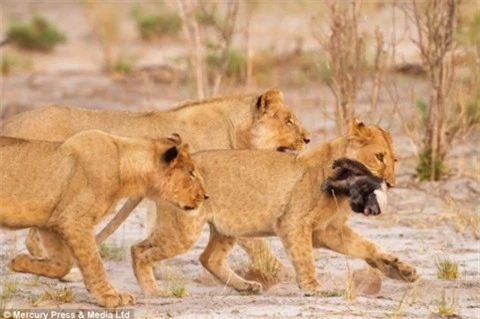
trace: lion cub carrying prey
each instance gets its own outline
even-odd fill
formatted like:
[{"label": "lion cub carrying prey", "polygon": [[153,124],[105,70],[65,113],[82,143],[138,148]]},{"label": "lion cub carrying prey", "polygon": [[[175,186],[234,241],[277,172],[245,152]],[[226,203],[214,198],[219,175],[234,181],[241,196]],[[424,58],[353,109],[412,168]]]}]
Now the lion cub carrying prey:
[{"label": "lion cub carrying prey", "polygon": [[165,204],[158,211],[159,216],[155,231],[145,240],[133,246],[131,252],[135,275],[144,293],[155,295],[158,291],[152,271],[152,264],[159,260],[173,257],[189,249],[197,240],[205,223],[210,224],[210,240],[200,258],[202,265],[223,283],[239,291],[260,292],[261,286],[258,282],[245,280],[232,271],[228,265],[226,259],[236,240],[242,237],[279,236],[295,269],[299,286],[309,293],[321,292],[321,285],[317,278],[312,248],[327,248],[340,253],[361,258],[391,278],[414,282],[417,277],[415,269],[351,229],[347,222],[351,213],[348,196],[339,196],[335,199],[321,190],[320,186],[325,179],[333,173],[331,166],[335,159],[346,157],[359,161],[374,174],[393,186],[395,182],[394,164],[395,160],[391,138],[388,132],[376,126],[369,126],[353,120],[348,134],[324,144],[316,146],[298,155],[259,150],[215,151],[198,152],[192,156],[208,187],[210,198],[202,205],[197,214],[179,214],[174,206]]},{"label": "lion cub carrying prey", "polygon": [[14,229],[38,227],[43,239],[48,241],[47,249],[49,258],[39,259],[23,253],[13,258],[9,266],[12,271],[30,273],[53,278],[61,278],[69,271],[73,261],[71,255],[75,258],[81,270],[86,288],[93,294],[101,306],[111,307],[133,304],[135,300],[134,296],[126,292],[117,291],[109,282],[95,243],[94,226],[109,212],[119,199],[131,196],[146,196],[154,200],[165,200],[182,209],[197,209],[206,197],[203,181],[197,171],[187,150],[187,145],[182,145],[179,135],[156,140],[138,139],[118,137],[99,131],[84,131],[62,142],[51,142],[0,137],[0,228]]},{"label": "lion cub carrying prey", "polygon": [[353,211],[359,213],[366,215],[377,215],[386,210],[387,204],[387,194],[386,196],[387,185],[381,178],[374,176],[366,166],[359,162],[348,158],[342,158],[334,161],[332,167],[335,171],[334,175],[327,178],[322,184],[322,190],[328,194],[334,195],[345,195],[350,197],[350,205]]}]

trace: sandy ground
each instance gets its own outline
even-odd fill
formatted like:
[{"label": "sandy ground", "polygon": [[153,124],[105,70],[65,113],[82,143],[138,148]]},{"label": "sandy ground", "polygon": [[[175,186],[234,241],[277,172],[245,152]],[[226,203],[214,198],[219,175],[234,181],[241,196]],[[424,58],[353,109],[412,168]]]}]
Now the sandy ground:
[{"label": "sandy ground", "polygon": [[[128,251],[131,244],[142,239],[145,231],[144,218],[147,205],[143,203],[107,243],[120,246],[125,255],[122,261],[106,260],[104,264],[115,287],[135,293],[139,303],[133,308],[136,317],[211,318],[286,318],[299,317],[322,318],[423,318],[437,317],[443,297],[456,314],[450,317],[480,318],[480,246],[478,231],[480,184],[479,144],[480,132],[474,132],[456,143],[448,160],[451,172],[447,180],[439,182],[417,182],[415,176],[415,150],[387,99],[381,96],[379,112],[374,119],[365,116],[364,120],[380,120],[381,124],[391,130],[400,161],[397,171],[398,185],[391,190],[389,211],[378,217],[352,216],[350,223],[353,228],[416,267],[421,279],[413,285],[381,277],[381,290],[375,294],[358,293],[351,301],[340,295],[329,297],[305,297],[291,276],[260,295],[244,296],[212,280],[202,268],[198,259],[208,239],[208,229],[204,230],[200,239],[192,250],[167,262],[159,286],[169,290],[185,287],[188,295],[184,297],[146,298],[142,296],[131,269]],[[49,55],[39,54],[31,55],[35,63],[32,72],[25,72],[2,78],[2,113],[13,107],[34,107],[47,103],[58,103],[88,107],[138,110],[161,109],[192,96],[193,89],[173,83],[157,83],[140,78],[128,79],[107,76],[99,71],[99,51],[86,36],[88,29],[78,7],[66,2],[55,6],[45,3],[5,1],[2,5],[2,17],[27,16],[26,12],[37,11],[44,12],[67,30],[70,41]],[[63,283],[53,280],[8,272],[5,267],[11,254],[25,251],[23,242],[26,231],[9,232],[0,230],[0,308],[32,308],[35,300],[47,289],[71,288],[74,293],[73,302],[65,304],[51,301],[37,303],[37,308],[88,309],[95,308],[93,297],[85,289],[83,283]],[[289,104],[313,135],[312,144],[322,143],[335,134],[332,118],[331,97],[326,87],[317,84],[300,87],[281,87]],[[347,285],[348,274],[367,267],[363,261],[343,256],[326,250],[317,250],[315,254],[318,275],[327,291],[343,291]],[[138,64],[162,63],[169,60],[169,56],[184,53],[182,45],[174,44],[163,50],[137,41],[131,25],[125,24],[126,41],[140,52]],[[436,260],[447,258],[458,263],[460,276],[457,280],[437,279]],[[408,99],[412,85],[417,94],[427,94],[428,88],[424,80],[405,78],[399,82],[401,98]],[[300,8],[291,8],[297,19],[289,16],[282,25],[284,38],[295,37],[289,32],[309,14]],[[228,259],[232,266],[238,268],[249,261],[240,249],[236,248]],[[278,238],[269,238],[273,250],[291,268]],[[368,104],[368,97],[361,94],[358,101],[360,109]],[[263,29],[253,29],[260,46]],[[406,57],[412,57],[411,47],[406,45],[402,51]],[[9,283],[13,283],[14,291],[6,298]],[[313,46],[314,42],[306,36],[306,47]],[[267,20],[267,25],[274,25],[275,20]],[[256,92],[263,91],[263,87],[250,90]],[[382,21],[386,19],[382,14],[378,19]]]}]

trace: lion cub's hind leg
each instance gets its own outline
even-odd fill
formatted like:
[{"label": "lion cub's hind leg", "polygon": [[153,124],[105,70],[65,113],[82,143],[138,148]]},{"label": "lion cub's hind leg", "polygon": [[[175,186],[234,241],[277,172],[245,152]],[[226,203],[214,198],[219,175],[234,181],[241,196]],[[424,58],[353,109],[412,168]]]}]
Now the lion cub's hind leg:
[{"label": "lion cub's hind leg", "polygon": [[179,255],[191,248],[198,239],[204,224],[202,216],[191,215],[164,202],[161,202],[157,204],[157,221],[148,238],[139,243],[132,246],[131,249],[132,263],[135,276],[144,294],[149,295],[162,294],[158,288],[154,276],[153,267],[156,262]]},{"label": "lion cub's hind leg", "polygon": [[37,228],[30,228],[27,236],[25,240],[25,244],[28,250],[32,256],[39,258],[48,258],[49,256],[42,239],[41,231]]},{"label": "lion cub's hind leg", "polygon": [[[41,253],[45,256],[40,257],[34,256],[34,257],[27,254],[21,254],[13,258],[9,266],[12,271],[18,272],[29,273],[44,276],[51,278],[61,278],[68,273],[73,263],[69,249],[61,238],[57,234],[45,229],[35,229],[33,233],[31,233],[31,238],[34,242],[34,247],[40,247],[47,250]],[[40,241],[40,246],[35,246],[39,242],[36,240]],[[45,246],[41,244],[43,240]]]},{"label": "lion cub's hind leg", "polygon": [[[75,199],[70,199],[68,204],[64,206],[61,202],[57,207],[62,210],[55,212],[48,222],[55,227],[55,231],[62,237],[71,251],[73,256],[76,260],[82,274],[85,286],[95,297],[99,306],[110,307],[114,307],[127,305],[135,303],[135,298],[132,294],[125,292],[117,291],[109,281],[97,248],[91,216],[104,216],[106,212],[94,209],[103,206],[96,199],[95,194],[89,193],[78,194]],[[98,203],[90,207],[91,211],[85,211],[85,203]]]},{"label": "lion cub's hind leg", "polygon": [[255,293],[260,293],[262,290],[262,286],[260,283],[253,281],[248,281],[240,277],[233,271],[231,269],[226,262],[226,259],[235,242],[234,238],[221,235],[211,224],[210,226],[210,238],[208,244],[200,258],[201,263],[208,271],[222,282],[240,292]]}]

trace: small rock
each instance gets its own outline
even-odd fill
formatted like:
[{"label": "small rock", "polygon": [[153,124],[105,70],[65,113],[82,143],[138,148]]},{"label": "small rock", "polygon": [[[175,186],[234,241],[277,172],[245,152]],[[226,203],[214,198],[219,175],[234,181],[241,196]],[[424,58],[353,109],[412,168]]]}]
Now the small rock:
[{"label": "small rock", "polygon": [[372,295],[379,293],[381,286],[381,279],[379,275],[372,269],[362,269],[358,270],[354,270],[352,276],[353,282],[355,289],[356,293]]}]

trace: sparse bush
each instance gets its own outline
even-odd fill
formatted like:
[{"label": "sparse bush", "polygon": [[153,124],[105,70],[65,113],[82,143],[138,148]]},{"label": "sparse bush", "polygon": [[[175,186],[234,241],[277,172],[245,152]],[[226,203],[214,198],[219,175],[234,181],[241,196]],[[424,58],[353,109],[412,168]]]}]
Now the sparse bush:
[{"label": "sparse bush", "polygon": [[138,5],[134,6],[132,10],[132,15],[135,21],[140,34],[141,38],[145,40],[151,40],[156,38],[160,38],[165,35],[176,35],[182,30],[182,22],[180,16],[174,11],[162,4],[156,12],[147,11]]},{"label": "sparse bush", "polygon": [[[236,30],[236,22],[239,10],[239,1],[229,1],[224,4],[220,2],[177,0],[178,11],[181,17],[185,35],[189,43],[190,55],[190,61],[195,73],[197,89],[197,97],[201,99],[208,95],[217,95],[220,91],[223,79],[227,74],[229,66],[233,69],[235,64],[230,64],[229,58],[235,57],[232,52],[231,46],[234,34]],[[213,67],[206,69],[206,58],[209,57]]]},{"label": "sparse bush", "polygon": [[460,9],[458,21],[458,27],[456,30],[456,34],[459,40],[459,43],[467,45],[472,45],[476,46],[477,50],[480,50],[480,38],[478,35],[478,30],[480,30],[480,12],[478,11],[472,14],[472,12],[463,13],[460,6]]},{"label": "sparse bush", "polygon": [[118,2],[114,1],[85,0],[84,5],[85,13],[87,21],[91,27],[91,32],[102,48],[103,54],[103,60],[105,71],[111,71],[117,54],[116,53],[117,48],[121,39],[120,28],[121,17],[119,13]]},{"label": "sparse bush", "polygon": [[446,173],[444,162],[456,132],[454,125],[457,114],[453,114],[449,106],[452,102],[451,95],[455,71],[455,51],[456,47],[454,38],[458,1],[454,0],[439,1],[431,0],[420,6],[417,0],[412,0],[410,5],[404,4],[403,8],[407,15],[417,28],[418,39],[415,43],[419,50],[431,87],[427,111],[425,130],[421,146],[423,150],[419,155],[417,171],[423,171],[421,179],[438,180]]},{"label": "sparse bush", "polygon": [[[244,53],[240,50],[233,48],[229,50],[227,61],[228,59],[226,70],[226,75],[229,77],[234,77],[239,79],[244,77],[245,75],[247,60],[247,58]],[[207,65],[213,68],[221,68],[221,64],[222,62],[219,56],[211,54],[206,57],[206,61]]]},{"label": "sparse bush", "polygon": [[355,0],[347,7],[342,7],[342,3],[333,3],[330,7],[330,20],[328,23],[328,35],[321,34],[321,26],[314,26],[314,35],[324,50],[325,58],[319,65],[319,70],[324,80],[334,95],[336,104],[335,113],[337,132],[340,136],[348,131],[348,124],[354,116],[354,106],[356,101],[357,89],[361,81],[361,77],[366,66],[364,37],[360,34],[358,22],[359,18],[359,14]]},{"label": "sparse bush", "polygon": [[416,169],[418,176],[419,180],[424,181],[433,179],[438,180],[440,177],[445,175],[448,170],[446,164],[442,159],[437,157],[432,164],[431,157],[431,149],[426,147],[418,156]]},{"label": "sparse bush", "polygon": [[18,22],[11,25],[7,31],[6,38],[9,42],[14,44],[24,49],[43,51],[50,51],[58,44],[65,42],[66,38],[64,34],[50,22],[45,18],[41,16],[34,16],[30,22]]}]

